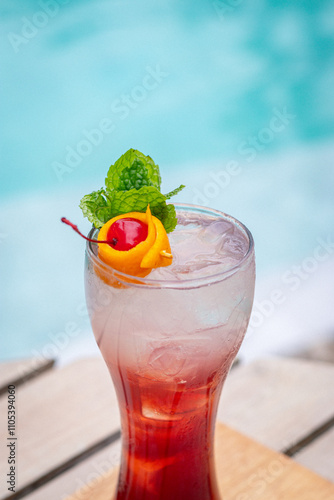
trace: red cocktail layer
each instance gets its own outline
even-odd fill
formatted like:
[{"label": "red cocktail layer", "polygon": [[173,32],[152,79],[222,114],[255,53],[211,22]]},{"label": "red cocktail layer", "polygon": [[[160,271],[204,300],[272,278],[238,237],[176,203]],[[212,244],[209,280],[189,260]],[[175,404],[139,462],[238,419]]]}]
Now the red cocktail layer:
[{"label": "red cocktail layer", "polygon": [[112,374],[122,410],[122,437],[123,441],[122,458],[117,500],[214,500],[219,499],[216,485],[212,449],[215,413],[224,376],[210,375],[205,386],[187,385],[185,381],[161,381],[148,376],[139,376],[122,369],[111,369]]}]

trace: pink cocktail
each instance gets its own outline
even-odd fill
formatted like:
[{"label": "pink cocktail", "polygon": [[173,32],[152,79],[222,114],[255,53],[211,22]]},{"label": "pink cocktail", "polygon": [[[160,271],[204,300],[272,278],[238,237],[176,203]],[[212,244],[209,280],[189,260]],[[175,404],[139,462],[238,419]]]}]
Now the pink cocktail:
[{"label": "pink cocktail", "polygon": [[170,236],[174,260],[171,266],[153,270],[147,278],[134,278],[113,270],[98,258],[95,244],[88,243],[86,255],[86,289],[87,303],[96,340],[111,374],[118,398],[122,430],[122,453],[118,487],[115,500],[219,500],[214,464],[213,451],[214,426],[220,394],[228,372],[242,342],[248,324],[253,299],[255,276],[254,248],[251,233],[240,223],[231,217],[217,211],[189,205],[177,205],[178,227]]}]

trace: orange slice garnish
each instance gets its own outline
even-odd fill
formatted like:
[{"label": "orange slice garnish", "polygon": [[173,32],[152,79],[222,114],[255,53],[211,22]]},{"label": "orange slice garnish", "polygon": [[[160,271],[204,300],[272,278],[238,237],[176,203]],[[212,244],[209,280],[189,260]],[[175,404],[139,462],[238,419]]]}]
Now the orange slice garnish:
[{"label": "orange slice garnish", "polygon": [[148,225],[148,231],[146,239],[129,250],[117,250],[108,244],[102,243],[98,245],[98,255],[101,260],[117,271],[137,277],[144,277],[148,275],[152,269],[159,267],[167,266],[172,263],[172,257],[171,250],[167,234],[163,225],[160,220],[152,215],[148,205],[146,213],[132,212],[114,217],[104,224],[98,235],[98,241],[104,241],[108,239],[108,231],[114,222],[122,218],[131,218],[136,219]]}]

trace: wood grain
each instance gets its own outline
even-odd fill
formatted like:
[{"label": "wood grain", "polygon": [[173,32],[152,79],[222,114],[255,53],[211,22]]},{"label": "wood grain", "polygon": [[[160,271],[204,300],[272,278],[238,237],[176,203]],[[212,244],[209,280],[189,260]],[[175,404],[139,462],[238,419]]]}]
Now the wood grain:
[{"label": "wood grain", "polygon": [[238,367],[231,371],[227,379],[223,390],[218,412],[218,419],[259,442],[278,451],[286,450],[320,427],[334,416],[334,365],[327,363],[285,358],[271,358],[256,361],[250,364]]},{"label": "wood grain", "polygon": [[334,483],[334,427],[324,434],[294,456],[294,460],[303,465],[311,469]]},{"label": "wood grain", "polygon": [[14,361],[5,361],[0,364],[0,395],[6,393],[9,384],[13,384],[17,386],[31,379],[49,369],[54,365],[54,360],[50,359],[45,359],[30,358]]},{"label": "wood grain", "polygon": [[[16,395],[18,419],[17,433],[19,450],[19,469],[17,490],[21,489],[77,456],[119,429],[119,416],[116,398],[111,380],[104,362],[97,358],[91,358],[78,361],[61,369],[51,370],[18,388]],[[5,447],[0,448],[0,470],[7,470],[7,459]],[[0,424],[0,439],[3,444],[7,438],[7,426]],[[8,492],[4,480],[0,484],[0,498],[6,498]],[[0,415],[6,415],[7,401],[3,397],[0,403]]]},{"label": "wood grain", "polygon": [[119,464],[120,458],[121,443],[119,439],[118,441],[105,447],[91,456],[80,462],[26,496],[23,498],[26,500],[64,500],[79,488],[83,488],[87,483],[98,481],[102,474],[115,467]]},{"label": "wood grain", "polygon": [[[288,458],[257,443],[222,424],[217,424],[215,440],[217,475],[221,494],[225,500],[334,500],[334,485]],[[118,469],[110,472],[79,490],[66,500],[110,500],[113,496],[117,482]]]}]

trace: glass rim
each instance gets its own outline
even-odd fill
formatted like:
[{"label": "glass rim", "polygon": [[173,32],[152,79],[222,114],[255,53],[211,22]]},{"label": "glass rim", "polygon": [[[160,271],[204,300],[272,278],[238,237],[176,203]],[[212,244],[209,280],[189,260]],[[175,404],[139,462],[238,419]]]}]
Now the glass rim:
[{"label": "glass rim", "polygon": [[[168,288],[176,288],[180,289],[189,288],[196,288],[202,286],[210,285],[214,283],[222,281],[236,272],[249,260],[254,252],[254,242],[252,234],[246,226],[234,217],[221,211],[207,207],[188,203],[174,203],[176,210],[190,211],[193,213],[206,213],[213,216],[215,215],[228,220],[241,229],[248,238],[248,248],[243,257],[238,262],[227,269],[204,276],[178,279],[164,279],[158,278],[154,279],[147,277],[137,277],[116,270],[96,256],[91,246],[97,243],[86,242],[86,254],[91,261],[102,270],[107,271],[119,281],[123,282],[126,286],[133,287]],[[93,227],[89,233],[89,238],[97,229]]]}]

